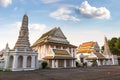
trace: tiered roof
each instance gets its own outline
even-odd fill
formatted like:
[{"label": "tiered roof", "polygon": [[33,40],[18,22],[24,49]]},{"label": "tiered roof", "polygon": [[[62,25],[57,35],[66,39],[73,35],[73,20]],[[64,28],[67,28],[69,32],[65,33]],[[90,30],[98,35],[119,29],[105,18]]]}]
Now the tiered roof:
[{"label": "tiered roof", "polygon": [[53,53],[56,55],[51,56],[47,56],[42,59],[49,60],[52,59],[50,60],[55,59],[76,59],[70,55],[67,50],[65,50],[53,49]]},{"label": "tiered roof", "polygon": [[14,49],[23,50],[26,48],[27,50],[31,50],[29,41],[29,37],[28,34],[29,36],[28,27],[28,17],[26,13],[23,17],[22,23],[19,33],[18,39],[14,47]]}]

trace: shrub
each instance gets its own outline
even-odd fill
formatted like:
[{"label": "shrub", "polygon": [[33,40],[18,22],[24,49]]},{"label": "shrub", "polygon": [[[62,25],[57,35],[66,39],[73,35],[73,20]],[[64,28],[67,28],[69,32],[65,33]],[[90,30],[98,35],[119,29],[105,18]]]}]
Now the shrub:
[{"label": "shrub", "polygon": [[3,72],[11,72],[11,69],[4,69]]},{"label": "shrub", "polygon": [[2,68],[1,70],[0,68],[0,72],[3,72]]},{"label": "shrub", "polygon": [[48,61],[44,61],[40,64],[42,65],[42,69],[48,68],[47,67],[48,63],[46,62]]},{"label": "shrub", "polygon": [[11,72],[11,69],[0,69],[0,72]]},{"label": "shrub", "polygon": [[78,61],[76,61],[76,67],[80,67],[80,65]]},{"label": "shrub", "polygon": [[91,61],[92,63],[93,68],[94,66],[98,66],[97,63],[97,61],[96,60],[92,60],[94,61]]}]

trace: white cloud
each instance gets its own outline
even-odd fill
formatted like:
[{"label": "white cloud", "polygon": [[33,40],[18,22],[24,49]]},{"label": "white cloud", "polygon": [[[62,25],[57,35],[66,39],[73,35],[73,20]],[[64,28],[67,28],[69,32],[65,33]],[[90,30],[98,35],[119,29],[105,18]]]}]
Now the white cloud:
[{"label": "white cloud", "polygon": [[66,8],[59,8],[58,10],[51,13],[50,16],[53,18],[60,20],[68,20],[75,21],[79,21],[79,19],[71,15],[72,13],[72,11]]},{"label": "white cloud", "polygon": [[[0,44],[0,50],[4,48],[5,48],[6,43],[9,43],[10,48],[12,49],[14,46],[18,38],[19,32],[21,26],[21,22],[17,22],[12,24],[7,25],[5,25],[10,27],[7,27],[0,29],[0,37],[1,35]],[[41,36],[43,32],[47,27],[45,24],[29,24],[29,38],[31,45]]]},{"label": "white cloud", "polygon": [[44,24],[30,24],[29,27],[32,32],[32,30],[37,31],[43,31],[47,26]]},{"label": "white cloud", "polygon": [[62,0],[41,0],[43,3],[47,4],[59,2]]},{"label": "white cloud", "polygon": [[12,4],[12,0],[0,0],[0,6],[6,7],[11,4]]},{"label": "white cloud", "polygon": [[[47,26],[44,24],[29,24],[28,26],[31,32],[32,31],[43,31]],[[16,28],[19,29],[20,28],[22,23],[21,22],[17,22],[11,25],[12,28]]]},{"label": "white cloud", "polygon": [[29,38],[31,45],[39,38],[47,27],[45,24],[29,24],[29,28],[30,30],[29,35],[30,37]]},{"label": "white cloud", "polygon": [[80,15],[81,15],[86,18],[90,18],[101,19],[109,19],[110,17],[110,11],[104,7],[100,7],[100,8],[93,7],[86,1],[84,1],[81,5],[81,6],[77,8],[79,11]]}]

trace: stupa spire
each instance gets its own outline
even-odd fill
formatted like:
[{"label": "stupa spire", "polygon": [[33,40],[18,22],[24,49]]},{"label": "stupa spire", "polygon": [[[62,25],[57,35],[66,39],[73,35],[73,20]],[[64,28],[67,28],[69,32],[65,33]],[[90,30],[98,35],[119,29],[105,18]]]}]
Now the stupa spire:
[{"label": "stupa spire", "polygon": [[5,49],[5,50],[10,49],[8,44],[7,42]]},{"label": "stupa spire", "polygon": [[103,54],[109,57],[112,55],[110,50],[109,47],[107,37],[105,35],[104,40],[104,50]]},{"label": "stupa spire", "polygon": [[23,47],[27,48],[30,48],[29,37],[28,24],[28,18],[27,14],[24,14],[22,21],[22,23],[19,33],[18,39],[16,43],[14,48],[25,48]]}]

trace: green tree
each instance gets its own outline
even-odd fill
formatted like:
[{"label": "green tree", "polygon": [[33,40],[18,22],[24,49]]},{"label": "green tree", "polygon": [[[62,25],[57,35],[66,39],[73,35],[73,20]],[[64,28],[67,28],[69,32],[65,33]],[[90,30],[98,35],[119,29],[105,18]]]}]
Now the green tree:
[{"label": "green tree", "polygon": [[118,56],[120,53],[120,38],[118,38],[115,44],[115,49],[116,47],[118,54],[119,52]]},{"label": "green tree", "polygon": [[[113,37],[111,40],[108,40],[108,45],[112,54],[119,55],[120,55],[120,38]],[[101,48],[104,52],[104,46],[103,46]]]},{"label": "green tree", "polygon": [[117,38],[115,37],[110,40],[108,40],[108,44],[110,48],[111,49],[115,47],[115,43],[117,42]]}]

